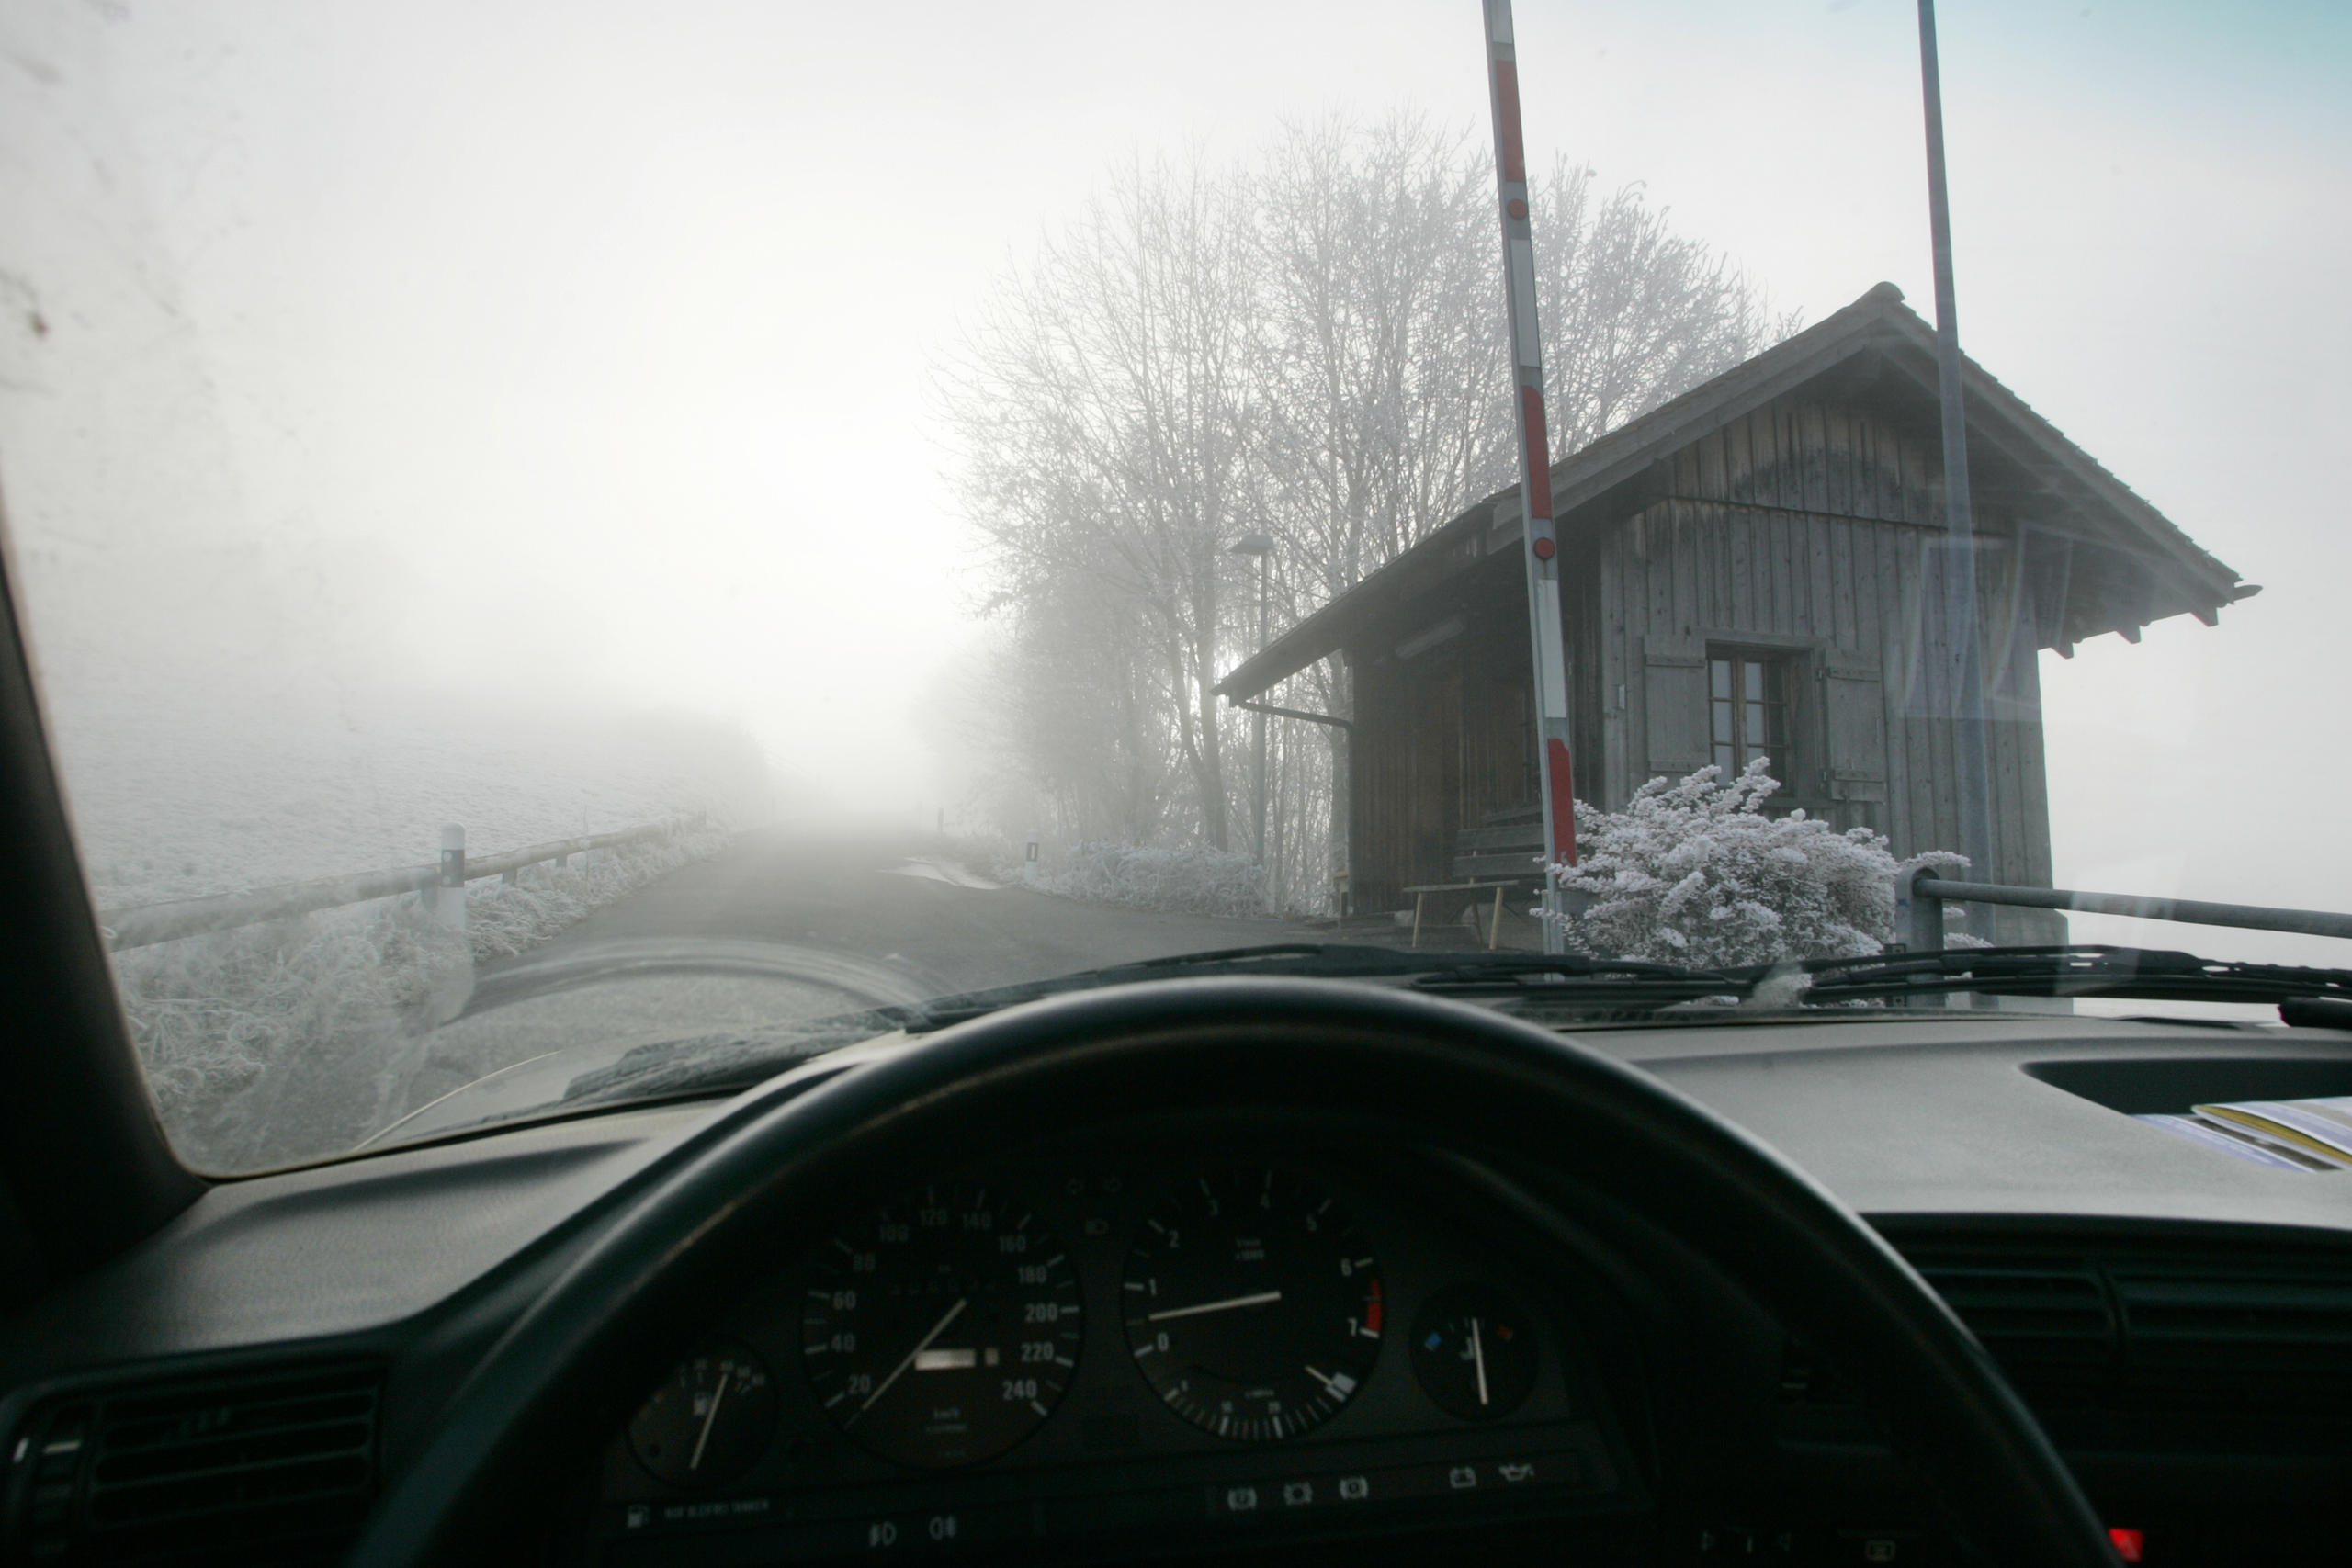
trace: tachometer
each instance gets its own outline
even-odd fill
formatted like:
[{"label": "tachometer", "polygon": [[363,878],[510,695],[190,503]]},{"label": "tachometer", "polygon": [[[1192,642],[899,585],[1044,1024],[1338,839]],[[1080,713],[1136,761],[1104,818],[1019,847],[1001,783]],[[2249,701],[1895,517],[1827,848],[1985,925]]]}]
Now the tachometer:
[{"label": "tachometer", "polygon": [[1125,1261],[1122,1303],[1135,1362],[1169,1407],[1208,1432],[1246,1441],[1291,1438],[1329,1419],[1352,1397],[1376,1361],[1383,1328],[1382,1279],[1364,1238],[1332,1198],[1311,1184],[1264,1169],[1244,1169],[1202,1177],[1171,1191],[1148,1215]]},{"label": "tachometer", "polygon": [[910,1466],[944,1467],[986,1461],[1012,1448],[1047,1417],[1067,1390],[1080,1348],[1081,1303],[1077,1278],[1062,1251],[1021,1202],[984,1190],[933,1186],[910,1201],[883,1209],[821,1248],[803,1314],[803,1362],[820,1403],[838,1427],[878,1456]]}]

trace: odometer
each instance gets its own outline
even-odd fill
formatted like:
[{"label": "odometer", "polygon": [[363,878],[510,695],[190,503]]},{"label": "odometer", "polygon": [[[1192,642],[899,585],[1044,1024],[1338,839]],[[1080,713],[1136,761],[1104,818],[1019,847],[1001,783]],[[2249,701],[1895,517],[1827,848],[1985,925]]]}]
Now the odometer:
[{"label": "odometer", "polygon": [[1329,1419],[1351,1398],[1374,1368],[1381,1344],[1384,1308],[1380,1271],[1363,1237],[1333,1198],[1312,1184],[1261,1168],[1201,1177],[1171,1191],[1148,1215],[1132,1245],[1122,1280],[1125,1320],[1135,1363],[1170,1408],[1211,1433],[1247,1441],[1293,1438]]},{"label": "odometer", "polygon": [[1066,1258],[1023,1204],[978,1190],[933,1186],[908,1202],[880,1210],[820,1249],[803,1314],[803,1362],[820,1405],[841,1430],[882,1458],[914,1467],[944,1467],[977,1462],[1010,1450],[1049,1416],[1069,1386],[1080,1348],[1081,1303],[1077,1278]]}]

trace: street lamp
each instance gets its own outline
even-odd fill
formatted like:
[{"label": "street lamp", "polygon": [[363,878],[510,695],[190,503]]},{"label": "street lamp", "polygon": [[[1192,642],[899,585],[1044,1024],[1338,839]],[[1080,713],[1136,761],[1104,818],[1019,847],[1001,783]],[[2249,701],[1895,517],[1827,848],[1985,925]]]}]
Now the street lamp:
[{"label": "street lamp", "polygon": [[[1264,533],[1250,533],[1230,547],[1231,555],[1257,558],[1260,569],[1257,651],[1263,651],[1268,633],[1270,566],[1276,542]],[[1258,864],[1264,865],[1266,852],[1266,735],[1264,712],[1253,710],[1254,794],[1255,854]]]}]

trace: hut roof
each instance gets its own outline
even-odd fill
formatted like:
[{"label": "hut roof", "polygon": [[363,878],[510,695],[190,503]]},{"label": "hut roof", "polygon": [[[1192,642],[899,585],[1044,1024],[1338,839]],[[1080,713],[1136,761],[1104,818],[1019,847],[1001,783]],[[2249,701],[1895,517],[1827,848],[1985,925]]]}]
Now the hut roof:
[{"label": "hut roof", "polygon": [[[1936,335],[1892,283],[1882,282],[1823,321],[1594,440],[1552,468],[1555,515],[1565,540],[1574,528],[1607,524],[1605,501],[1623,493],[1662,459],[1712,431],[1861,358],[1874,355],[1931,401],[1937,397]],[[2143,562],[2163,583],[2143,621],[2190,612],[2211,620],[2222,606],[2256,592],[1977,364],[1964,358],[1963,378],[1973,471],[1980,447],[2015,465],[2041,493],[2093,522],[2104,545]],[[1465,509],[1269,643],[1226,676],[1216,689],[1232,700],[1247,700],[1343,645],[1472,554],[1501,521],[1515,526],[1519,487],[1514,485]],[[2137,628],[2120,619],[2078,633]]]}]

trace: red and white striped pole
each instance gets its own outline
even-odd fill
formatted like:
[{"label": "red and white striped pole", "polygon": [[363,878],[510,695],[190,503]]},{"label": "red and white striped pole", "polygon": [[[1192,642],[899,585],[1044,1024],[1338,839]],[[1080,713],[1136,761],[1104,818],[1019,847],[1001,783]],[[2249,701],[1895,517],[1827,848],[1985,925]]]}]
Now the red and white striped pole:
[{"label": "red and white striped pole", "polygon": [[[1538,728],[1543,757],[1541,774],[1546,866],[1577,863],[1567,684],[1555,536],[1549,478],[1548,440],[1527,175],[1510,0],[1484,0],[1510,346],[1519,425],[1523,529]],[[1555,919],[1544,921],[1545,952],[1557,953],[1565,945]],[[1547,880],[1544,904],[1547,915],[1558,914],[1558,890]]]}]

